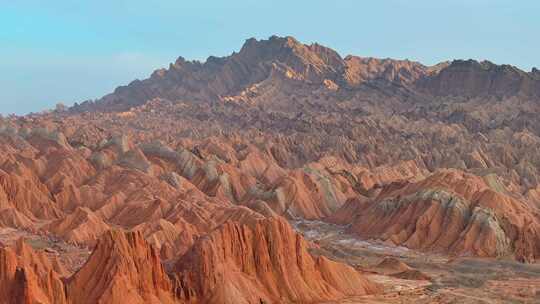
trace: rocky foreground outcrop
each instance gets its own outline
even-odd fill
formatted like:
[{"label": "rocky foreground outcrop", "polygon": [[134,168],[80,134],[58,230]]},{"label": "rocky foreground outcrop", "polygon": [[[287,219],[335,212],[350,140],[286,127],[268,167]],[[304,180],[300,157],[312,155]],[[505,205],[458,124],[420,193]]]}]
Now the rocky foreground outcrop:
[{"label": "rocky foreground outcrop", "polygon": [[36,252],[25,243],[23,239],[19,239],[14,246],[0,248],[0,303],[5,304],[31,304],[35,303],[50,304],[54,303],[63,304],[68,303],[64,289],[64,284],[61,278],[62,270],[57,260],[47,256],[42,252]]},{"label": "rocky foreground outcrop", "polygon": [[101,238],[89,259],[76,273],[69,277],[64,277],[64,272],[55,255],[48,254],[41,250],[35,251],[21,239],[13,246],[0,249],[0,302],[5,304],[36,303],[44,304],[87,303],[178,303],[171,294],[171,284],[161,265],[158,254],[155,249],[148,245],[140,233],[126,233],[118,231],[109,231]]},{"label": "rocky foreground outcrop", "polygon": [[250,225],[228,222],[219,229],[198,241],[185,255],[180,258],[171,273],[166,274],[156,248],[146,242],[141,231],[125,232],[110,230],[101,237],[88,260],[78,271],[69,277],[63,277],[64,271],[54,255],[48,255],[42,251],[36,252],[21,239],[12,247],[0,248],[0,303],[111,303],[255,303],[312,302],[324,300],[336,300],[348,295],[374,294],[380,291],[379,287],[365,278],[350,266],[331,261],[323,257],[313,257],[308,251],[309,244],[292,230],[287,222],[277,216]]},{"label": "rocky foreground outcrop", "polygon": [[379,287],[365,278],[350,266],[331,261],[324,257],[314,257],[308,252],[309,244],[300,236],[293,231],[288,223],[278,217],[272,217],[249,225],[229,223],[199,240],[178,262],[175,267],[176,285],[176,292],[179,297],[188,301],[206,303],[286,303],[290,302],[307,303],[342,298],[346,296],[372,294],[380,291]]}]

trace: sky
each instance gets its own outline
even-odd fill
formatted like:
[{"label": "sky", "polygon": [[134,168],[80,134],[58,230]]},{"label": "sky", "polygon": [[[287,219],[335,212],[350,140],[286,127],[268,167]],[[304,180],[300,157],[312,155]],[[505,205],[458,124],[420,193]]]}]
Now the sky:
[{"label": "sky", "polygon": [[240,49],[245,40],[251,37],[265,39],[273,35],[292,36],[305,43],[317,42],[335,49],[343,56],[350,55],[416,60],[428,65],[452,59],[474,59],[514,65],[527,71],[540,66],[540,0],[381,0],[373,1],[351,0],[265,0],[145,0],[93,0],[89,1],[65,0],[0,0],[0,114],[24,114],[52,108],[59,102],[68,105],[90,99],[96,99],[133,80],[146,78],[156,69],[167,66],[180,55],[188,59],[204,61],[209,55],[224,56]]}]

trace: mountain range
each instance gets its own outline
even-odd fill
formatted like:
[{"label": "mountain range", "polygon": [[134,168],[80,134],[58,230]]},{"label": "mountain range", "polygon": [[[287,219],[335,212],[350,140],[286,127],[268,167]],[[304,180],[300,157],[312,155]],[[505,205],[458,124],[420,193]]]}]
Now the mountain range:
[{"label": "mountain range", "polygon": [[181,56],[169,68],[156,70],[148,79],[133,82],[126,86],[119,87],[112,93],[93,103],[84,103],[75,107],[75,110],[103,109],[108,110],[126,109],[143,104],[148,100],[157,97],[172,100],[196,100],[202,102],[219,102],[233,96],[238,96],[265,81],[274,78],[279,78],[314,86],[322,86],[336,90],[342,90],[351,93],[373,90],[395,90],[394,94],[401,94],[405,97],[419,100],[436,97],[462,97],[503,98],[513,96],[528,98],[540,98],[540,71],[534,68],[531,72],[525,72],[511,65],[497,65],[488,61],[460,60],[445,62],[432,66],[425,66],[420,63],[406,60],[381,59],[350,56],[343,58],[334,50],[318,44],[304,45],[292,37],[280,37],[274,36],[266,40],[248,39],[239,52],[226,57],[210,57],[203,63],[196,61],[187,61]]}]

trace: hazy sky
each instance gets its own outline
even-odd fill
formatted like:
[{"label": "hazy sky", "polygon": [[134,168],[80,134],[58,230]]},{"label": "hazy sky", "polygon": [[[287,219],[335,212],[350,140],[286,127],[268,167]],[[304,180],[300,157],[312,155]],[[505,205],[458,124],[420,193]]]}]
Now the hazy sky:
[{"label": "hazy sky", "polygon": [[59,101],[69,104],[77,101],[98,98],[113,90],[116,86],[147,77],[155,69],[166,66],[180,55],[186,58],[203,60],[210,55],[224,56],[238,49],[248,37],[267,38],[273,34],[293,36],[305,43],[317,42],[332,47],[344,56],[348,54],[416,60],[429,64],[456,58],[488,59],[497,63],[509,63],[526,70],[540,66],[540,0],[534,0],[379,0],[375,1],[347,0],[320,1],[316,0],[232,0],[224,1],[148,0],[144,1],[100,0],[83,1],[69,0],[40,1],[36,0],[0,0],[0,113],[14,113],[21,114],[53,107]]}]

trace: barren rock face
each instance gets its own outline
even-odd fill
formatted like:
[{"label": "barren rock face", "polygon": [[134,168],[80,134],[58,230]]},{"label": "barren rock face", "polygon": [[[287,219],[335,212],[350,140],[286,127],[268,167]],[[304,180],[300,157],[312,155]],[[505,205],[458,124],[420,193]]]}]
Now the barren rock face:
[{"label": "barren rock face", "polygon": [[157,251],[146,243],[141,233],[135,232],[125,234],[118,231],[109,231],[101,238],[89,259],[81,269],[71,277],[67,289],[67,296],[70,302],[75,303],[120,303],[125,301],[131,303],[176,303],[171,293],[171,283],[162,266]]},{"label": "barren rock face", "polygon": [[353,269],[348,266],[333,262],[323,257],[312,257],[307,251],[308,245],[299,235],[295,234],[285,221],[276,216],[248,225],[229,223],[198,242],[178,262],[175,267],[177,281],[176,293],[183,299],[205,303],[256,303],[262,301],[271,303],[278,302],[312,302],[331,299],[338,299],[348,295],[372,294],[379,290],[377,286],[364,278]]},{"label": "barren rock face", "polygon": [[[408,247],[439,252],[448,252],[460,255],[475,255],[489,257],[512,255],[521,260],[538,260],[540,247],[527,245],[521,242],[525,233],[532,244],[540,244],[540,225],[536,211],[525,203],[514,199],[491,188],[481,178],[454,170],[444,170],[436,173],[422,181],[384,188],[378,197],[369,202],[349,201],[343,212],[352,212],[352,224],[349,230],[366,238],[376,238],[386,240],[398,245],[404,245]],[[337,212],[334,221],[344,223],[349,219]]]},{"label": "barren rock face", "polygon": [[2,299],[2,303],[68,303],[64,291],[64,286],[59,274],[47,256],[42,252],[35,252],[25,243],[23,239],[19,239],[15,245],[11,247],[0,248],[0,299]]},{"label": "barren rock face", "polygon": [[64,239],[70,242],[82,244],[86,243],[91,244],[95,242],[101,235],[111,228],[99,217],[95,215],[89,208],[79,207],[74,211],[65,217],[65,218],[54,221],[47,225],[44,229],[45,230],[63,238]]}]

